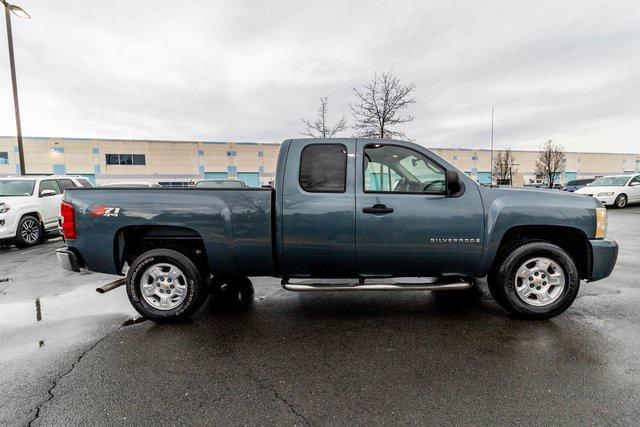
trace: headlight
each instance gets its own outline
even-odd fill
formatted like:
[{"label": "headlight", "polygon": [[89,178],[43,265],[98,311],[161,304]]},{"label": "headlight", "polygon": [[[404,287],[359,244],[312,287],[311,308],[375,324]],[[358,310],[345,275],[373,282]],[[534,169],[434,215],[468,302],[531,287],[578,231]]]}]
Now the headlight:
[{"label": "headlight", "polygon": [[596,223],[595,238],[603,238],[606,236],[607,226],[608,221],[607,218],[607,211],[605,207],[601,208],[596,208]]},{"label": "headlight", "polygon": [[1,203],[0,206],[0,213],[5,213],[10,210],[10,206],[4,203]]},{"label": "headlight", "polygon": [[613,196],[614,194],[614,192],[600,192],[602,193],[598,193],[597,196]]}]

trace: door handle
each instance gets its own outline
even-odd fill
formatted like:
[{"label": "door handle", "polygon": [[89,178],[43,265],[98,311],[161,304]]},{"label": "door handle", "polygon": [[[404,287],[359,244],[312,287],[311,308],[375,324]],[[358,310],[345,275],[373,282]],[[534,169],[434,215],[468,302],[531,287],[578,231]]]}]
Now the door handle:
[{"label": "door handle", "polygon": [[366,207],[362,209],[362,212],[366,214],[386,214],[391,213],[395,210],[394,209],[386,206],[387,205],[381,204],[376,204],[371,207]]}]

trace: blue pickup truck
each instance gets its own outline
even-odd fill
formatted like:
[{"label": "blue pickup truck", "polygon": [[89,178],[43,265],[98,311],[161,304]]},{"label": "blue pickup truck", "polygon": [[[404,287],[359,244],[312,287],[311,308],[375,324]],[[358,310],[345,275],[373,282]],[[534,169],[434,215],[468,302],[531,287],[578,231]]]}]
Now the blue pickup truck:
[{"label": "blue pickup truck", "polygon": [[608,214],[600,201],[590,197],[551,191],[484,187],[429,150],[409,142],[391,140],[346,138],[284,140],[279,154],[274,188],[208,189],[104,188],[66,190],[61,208],[61,227],[68,246],[56,252],[61,266],[72,271],[87,270],[125,276],[130,303],[144,316],[157,322],[183,320],[195,312],[209,294],[224,299],[250,284],[249,276],[273,276],[281,278],[283,288],[294,291],[410,291],[467,289],[486,275],[491,294],[502,307],[520,317],[548,318],[564,312],[576,298],[581,280],[595,281],[609,276],[619,253],[616,242],[605,238]]}]

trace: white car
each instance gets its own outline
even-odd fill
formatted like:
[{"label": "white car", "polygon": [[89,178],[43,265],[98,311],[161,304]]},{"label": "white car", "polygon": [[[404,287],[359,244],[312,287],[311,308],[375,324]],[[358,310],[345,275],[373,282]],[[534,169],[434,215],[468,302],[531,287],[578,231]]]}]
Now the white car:
[{"label": "white car", "polygon": [[130,182],[113,182],[100,185],[100,187],[125,188],[162,188],[162,186],[156,183],[149,181],[132,181]]},{"label": "white car", "polygon": [[12,240],[19,246],[32,246],[41,242],[46,232],[58,230],[58,220],[63,193],[65,189],[75,187],[92,187],[91,183],[85,178],[80,176],[52,176],[21,176],[0,178],[0,241]]},{"label": "white car", "polygon": [[586,186],[575,191],[575,194],[582,194],[595,197],[607,206],[614,206],[618,208],[624,208],[630,203],[636,203],[640,202],[640,174],[627,174],[623,175],[616,175],[600,177]]}]

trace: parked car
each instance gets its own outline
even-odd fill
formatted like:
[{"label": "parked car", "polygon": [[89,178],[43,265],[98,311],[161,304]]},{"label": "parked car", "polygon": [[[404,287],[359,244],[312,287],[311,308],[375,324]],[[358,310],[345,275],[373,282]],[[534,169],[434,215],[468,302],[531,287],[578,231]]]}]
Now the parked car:
[{"label": "parked car", "polygon": [[0,178],[0,240],[11,240],[20,246],[32,246],[41,242],[46,232],[57,230],[60,205],[63,192],[70,188],[91,188],[92,184],[85,178],[80,176],[23,176]]},{"label": "parked car", "polygon": [[589,178],[587,179],[578,179],[569,181],[562,189],[564,191],[570,192],[574,192],[579,189],[585,187],[595,180],[595,178]]},{"label": "parked car", "polygon": [[582,194],[594,197],[607,206],[613,206],[619,208],[624,208],[630,203],[635,203],[640,202],[640,174],[627,174],[623,175],[614,175],[601,177],[595,180],[587,186],[580,189],[575,192],[577,194]]},{"label": "parked car", "polygon": [[608,276],[614,267],[619,249],[615,241],[606,238],[607,211],[597,199],[551,191],[484,187],[423,146],[401,141],[344,138],[288,140],[282,143],[277,165],[275,189],[248,188],[219,190],[201,189],[163,190],[162,198],[152,190],[124,189],[68,190],[61,207],[62,226],[67,245],[57,253],[61,267],[75,272],[83,269],[122,276],[126,265],[126,289],[132,305],[145,317],[159,322],[185,319],[196,311],[210,292],[221,301],[237,299],[238,289],[246,289],[250,276],[274,276],[282,278],[282,287],[294,291],[409,291],[470,289],[476,278],[487,276],[490,292],[501,306],[522,317],[549,318],[566,310],[576,298],[581,280],[596,281]]},{"label": "parked car", "polygon": [[132,181],[128,182],[114,182],[102,184],[101,183],[100,187],[121,188],[163,188],[162,186],[154,182],[150,181]]},{"label": "parked car", "polygon": [[197,181],[195,185],[196,188],[249,188],[244,182],[238,179],[206,179]]}]

